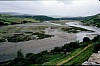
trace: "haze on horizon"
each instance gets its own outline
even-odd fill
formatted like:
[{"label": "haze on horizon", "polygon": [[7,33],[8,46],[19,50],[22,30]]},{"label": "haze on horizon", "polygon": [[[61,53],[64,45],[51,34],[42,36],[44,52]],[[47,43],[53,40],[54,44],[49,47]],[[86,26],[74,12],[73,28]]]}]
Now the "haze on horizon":
[{"label": "haze on horizon", "polygon": [[20,1],[16,1],[10,0],[11,1],[4,0],[6,1],[0,1],[0,12],[15,12],[27,14],[40,15],[51,15],[64,16],[68,16],[72,17],[75,16],[73,17],[78,16],[87,16],[94,15],[100,13],[100,1],[98,0],[66,0],[68,1],[64,0],[50,0],[52,1],[48,0],[41,0],[35,1],[37,0],[33,1],[32,0],[28,1],[22,1],[24,0]]}]

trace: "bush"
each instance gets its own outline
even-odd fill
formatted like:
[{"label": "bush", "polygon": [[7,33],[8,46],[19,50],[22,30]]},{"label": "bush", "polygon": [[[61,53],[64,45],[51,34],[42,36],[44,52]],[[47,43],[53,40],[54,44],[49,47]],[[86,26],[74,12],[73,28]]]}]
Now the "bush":
[{"label": "bush", "polygon": [[33,53],[29,53],[25,55],[25,58],[28,59],[31,57],[29,56],[35,55]]},{"label": "bush", "polygon": [[97,36],[92,39],[93,42],[99,41],[100,39],[100,35]]},{"label": "bush", "polygon": [[100,41],[98,41],[94,43],[94,47],[93,52],[96,53],[99,51],[100,51]]},{"label": "bush", "polygon": [[24,56],[21,49],[17,51],[17,57],[19,60],[24,58]]},{"label": "bush", "polygon": [[53,50],[53,51],[58,53],[61,52],[61,48],[59,47],[55,47]]},{"label": "bush", "polygon": [[83,40],[83,42],[87,42],[91,41],[90,38],[86,37],[84,37]]}]

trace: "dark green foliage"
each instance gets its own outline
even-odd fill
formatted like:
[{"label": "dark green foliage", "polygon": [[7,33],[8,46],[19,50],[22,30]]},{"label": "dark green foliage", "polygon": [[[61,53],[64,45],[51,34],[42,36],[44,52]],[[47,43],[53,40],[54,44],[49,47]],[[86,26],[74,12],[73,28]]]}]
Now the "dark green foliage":
[{"label": "dark green foliage", "polygon": [[59,47],[55,47],[53,50],[53,51],[58,53],[61,52],[61,48]]},{"label": "dark green foliage", "polygon": [[83,40],[83,42],[87,42],[91,41],[90,38],[86,37],[84,37]]},{"label": "dark green foliage", "polygon": [[100,35],[97,36],[92,39],[93,42],[99,41],[100,39]]},{"label": "dark green foliage", "polygon": [[36,54],[32,55],[31,55],[28,60],[29,63],[34,64],[42,64],[44,61],[45,63],[45,61],[41,53]]},{"label": "dark green foliage", "polygon": [[57,20],[58,19],[46,16],[40,15],[35,16],[31,17],[33,18],[40,21],[40,22],[53,20]]},{"label": "dark green foliage", "polygon": [[79,42],[75,41],[77,42],[71,42],[68,44],[64,44],[66,45],[62,46],[62,49],[65,53],[65,51],[68,52],[73,51],[75,49],[79,48]]},{"label": "dark green foliage", "polygon": [[89,44],[91,43],[87,42],[82,42],[80,45],[80,47],[84,48],[85,47]]},{"label": "dark green foliage", "polygon": [[40,39],[51,37],[54,35],[49,35],[42,33],[37,32],[32,34],[33,35],[37,35],[37,38]]},{"label": "dark green foliage", "polygon": [[21,50],[21,49],[17,51],[17,58],[13,59],[15,60],[13,61],[8,65],[15,66],[25,66],[27,64],[26,59],[25,59],[23,54]]},{"label": "dark green foliage", "polygon": [[35,54],[32,53],[27,53],[25,56],[26,59],[28,59],[33,55]]},{"label": "dark green foliage", "polygon": [[99,51],[100,51],[100,41],[98,41],[94,43],[94,47],[93,52],[96,53]]},{"label": "dark green foliage", "polygon": [[86,25],[91,25],[95,26],[100,27],[100,14],[96,14],[98,15],[95,15],[86,19],[82,20],[82,22],[88,24]]},{"label": "dark green foliage", "polygon": [[95,38],[91,40],[94,42],[94,47],[93,52],[96,53],[99,51],[100,51],[100,35],[99,34],[98,36],[94,37]]},{"label": "dark green foliage", "polygon": [[7,37],[8,42],[18,42],[23,41],[27,41],[32,39],[31,35],[18,34],[14,34],[13,36],[9,37]]},{"label": "dark green foliage", "polygon": [[20,59],[24,58],[24,56],[21,50],[21,49],[17,51],[17,58]]},{"label": "dark green foliage", "polygon": [[44,51],[42,51],[41,54],[46,54],[50,53],[46,50]]}]

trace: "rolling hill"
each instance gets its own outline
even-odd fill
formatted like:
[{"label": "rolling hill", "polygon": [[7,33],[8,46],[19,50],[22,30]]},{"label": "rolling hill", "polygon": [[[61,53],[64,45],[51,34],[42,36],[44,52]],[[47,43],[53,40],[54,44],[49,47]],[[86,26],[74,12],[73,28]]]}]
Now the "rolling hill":
[{"label": "rolling hill", "polygon": [[84,23],[88,25],[92,25],[95,26],[100,27],[100,14],[98,14],[87,18],[81,21]]}]

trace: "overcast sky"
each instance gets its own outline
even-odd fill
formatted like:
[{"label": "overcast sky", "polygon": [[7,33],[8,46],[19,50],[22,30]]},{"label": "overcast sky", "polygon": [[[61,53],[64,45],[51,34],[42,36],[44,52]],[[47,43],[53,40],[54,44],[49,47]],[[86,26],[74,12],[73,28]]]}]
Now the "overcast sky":
[{"label": "overcast sky", "polygon": [[86,16],[93,15],[99,13],[100,13],[100,1],[98,0],[45,0],[31,1],[33,0],[29,1],[15,1],[11,0],[9,1],[0,1],[0,12],[15,12],[28,14],[47,15],[52,15],[67,16]]}]

